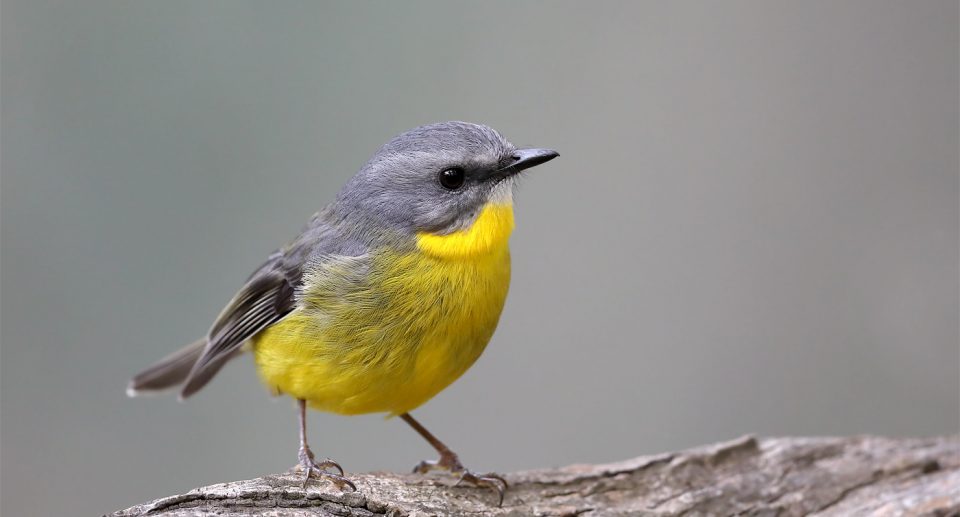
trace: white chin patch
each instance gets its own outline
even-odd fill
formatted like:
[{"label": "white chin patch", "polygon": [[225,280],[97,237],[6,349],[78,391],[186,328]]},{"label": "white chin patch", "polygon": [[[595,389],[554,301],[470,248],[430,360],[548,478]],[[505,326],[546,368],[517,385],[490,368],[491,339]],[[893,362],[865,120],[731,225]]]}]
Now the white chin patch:
[{"label": "white chin patch", "polygon": [[512,178],[506,178],[495,185],[491,191],[488,200],[489,203],[501,205],[512,205],[513,201],[513,190],[514,182]]}]

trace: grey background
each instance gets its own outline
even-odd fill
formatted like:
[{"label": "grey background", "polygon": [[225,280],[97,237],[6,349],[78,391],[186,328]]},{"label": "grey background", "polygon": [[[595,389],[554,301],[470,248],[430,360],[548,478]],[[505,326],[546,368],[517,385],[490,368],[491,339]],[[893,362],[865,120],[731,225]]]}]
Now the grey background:
[{"label": "grey background", "polygon": [[[415,413],[475,469],[512,469],[613,460],[754,433],[765,435],[931,435],[958,432],[958,341],[958,2],[828,2],[582,3],[54,2],[4,1],[2,9],[2,506],[3,515],[92,515],[212,482],[246,478],[291,467],[296,455],[296,419],[289,399],[272,400],[256,380],[249,357],[232,364],[198,397],[180,405],[171,397],[129,400],[123,390],[130,374],[200,335],[253,267],[294,233],[386,138],[415,125],[452,118],[489,123],[518,144],[554,147],[562,158],[532,172],[518,196],[512,289],[502,322],[486,354],[464,378]],[[353,470],[406,470],[433,451],[399,420],[312,414],[310,435],[316,449]]]}]

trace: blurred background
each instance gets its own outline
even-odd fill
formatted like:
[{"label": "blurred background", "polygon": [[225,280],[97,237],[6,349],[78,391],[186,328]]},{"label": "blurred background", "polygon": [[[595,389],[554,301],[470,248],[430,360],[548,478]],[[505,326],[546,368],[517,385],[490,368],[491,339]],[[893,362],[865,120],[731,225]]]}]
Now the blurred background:
[{"label": "blurred background", "polygon": [[[580,462],[603,462],[723,440],[742,435],[955,434],[960,426],[958,70],[958,5],[956,1],[476,3],[6,1],[2,2],[2,506],[3,515],[95,515],[202,485],[286,470],[296,461],[297,431],[293,402],[272,398],[258,382],[249,356],[233,363],[187,404],[168,397],[129,400],[123,392],[131,374],[201,335],[254,267],[295,232],[385,140],[412,126],[453,118],[490,124],[517,144],[556,148],[562,158],[532,172],[518,193],[512,289],[499,329],[476,367],[415,414],[475,469],[507,471]],[[312,445],[350,470],[407,470],[434,452],[402,422],[377,416],[345,417],[313,413],[308,426]]]}]

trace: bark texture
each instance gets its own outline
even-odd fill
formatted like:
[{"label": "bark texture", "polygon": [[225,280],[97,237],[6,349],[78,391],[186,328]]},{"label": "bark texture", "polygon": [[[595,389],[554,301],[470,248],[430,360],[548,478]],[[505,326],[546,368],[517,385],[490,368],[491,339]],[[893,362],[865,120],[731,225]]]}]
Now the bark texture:
[{"label": "bark texture", "polygon": [[278,516],[472,515],[520,516],[697,515],[909,515],[960,516],[960,436],[926,439],[893,439],[873,437],[740,439],[680,452],[640,457],[616,463],[599,465],[581,465],[506,474],[511,486],[501,508],[495,507],[495,495],[488,489],[452,486],[451,478],[388,473],[349,474],[359,489],[356,493],[342,493],[325,482],[311,482],[305,490],[300,485],[301,476],[289,473],[207,486],[116,512],[115,517],[150,516],[179,517],[212,514],[233,517],[255,515]]}]

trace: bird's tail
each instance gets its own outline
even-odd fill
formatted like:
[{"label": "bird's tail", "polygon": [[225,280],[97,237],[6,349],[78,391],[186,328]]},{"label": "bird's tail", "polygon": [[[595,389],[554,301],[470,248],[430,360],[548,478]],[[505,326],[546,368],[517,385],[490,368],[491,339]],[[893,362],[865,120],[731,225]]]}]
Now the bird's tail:
[{"label": "bird's tail", "polygon": [[207,343],[207,338],[202,338],[166,357],[134,376],[128,385],[127,394],[131,397],[165,390],[179,385],[186,380],[194,365],[201,355]]}]

